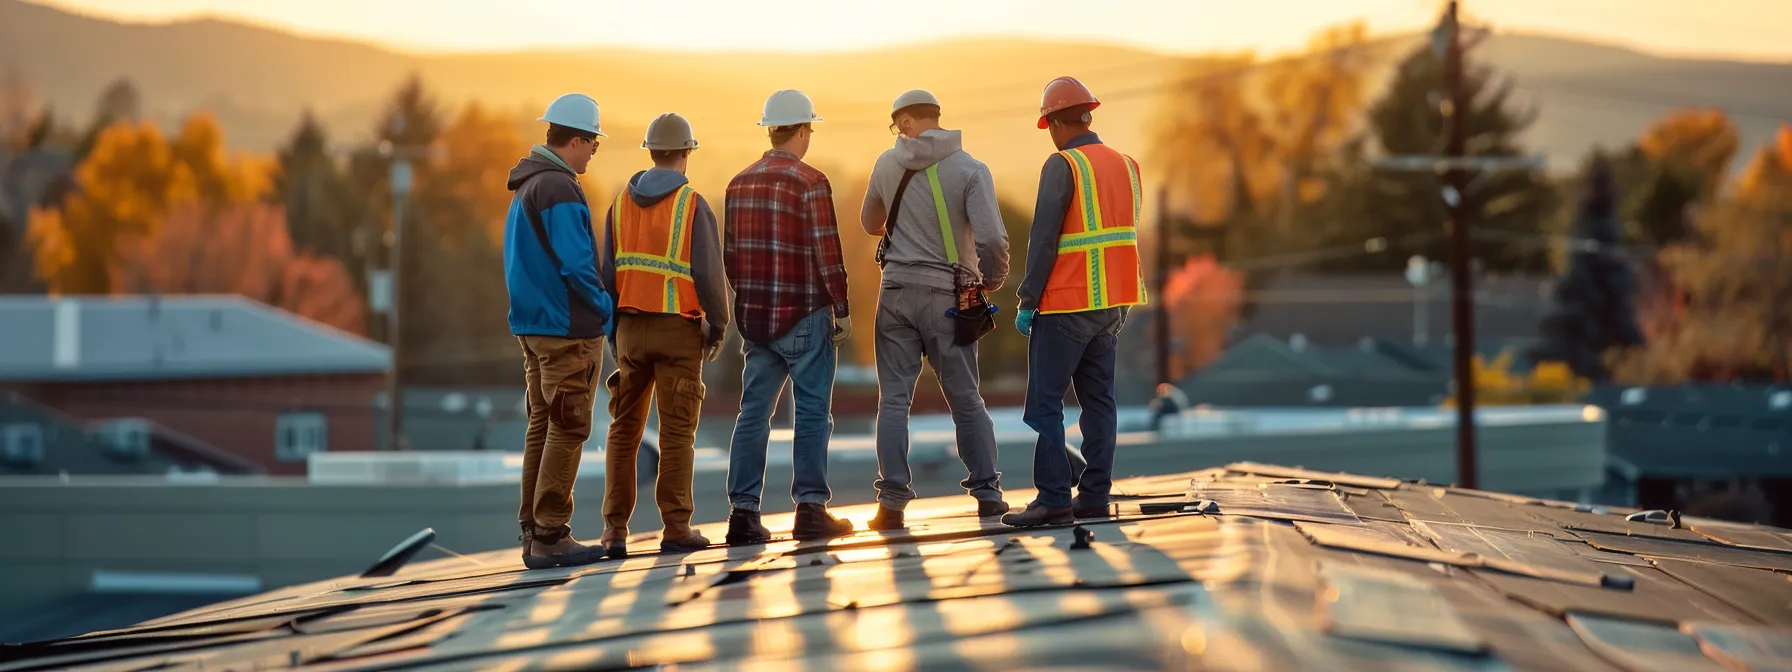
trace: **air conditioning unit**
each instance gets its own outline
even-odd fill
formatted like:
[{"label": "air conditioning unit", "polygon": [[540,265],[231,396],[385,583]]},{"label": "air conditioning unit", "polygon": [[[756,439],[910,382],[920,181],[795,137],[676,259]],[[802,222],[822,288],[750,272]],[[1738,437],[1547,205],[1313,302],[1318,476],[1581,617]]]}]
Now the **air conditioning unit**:
[{"label": "air conditioning unit", "polygon": [[30,468],[42,463],[44,457],[43,432],[41,425],[33,423],[18,423],[0,426],[0,461],[9,466],[20,468]]},{"label": "air conditioning unit", "polygon": [[94,428],[92,434],[108,455],[116,459],[125,460],[142,459],[148,455],[150,444],[150,429],[147,421],[139,418],[127,418],[99,422]]}]

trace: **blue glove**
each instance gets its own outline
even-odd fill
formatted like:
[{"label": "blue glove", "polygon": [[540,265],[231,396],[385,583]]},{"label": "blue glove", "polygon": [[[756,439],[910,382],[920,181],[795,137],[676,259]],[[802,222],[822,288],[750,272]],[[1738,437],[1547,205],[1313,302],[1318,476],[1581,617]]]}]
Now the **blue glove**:
[{"label": "blue glove", "polygon": [[1015,324],[1018,331],[1025,336],[1030,337],[1034,320],[1038,312],[1037,310],[1018,310]]}]

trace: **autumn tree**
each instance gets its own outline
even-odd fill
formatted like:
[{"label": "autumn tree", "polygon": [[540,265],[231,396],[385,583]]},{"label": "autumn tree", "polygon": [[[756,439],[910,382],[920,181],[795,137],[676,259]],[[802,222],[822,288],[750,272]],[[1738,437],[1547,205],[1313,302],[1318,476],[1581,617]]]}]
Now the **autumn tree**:
[{"label": "autumn tree", "polygon": [[1574,251],[1566,274],[1559,279],[1554,291],[1554,306],[1541,322],[1541,342],[1531,354],[1534,361],[1564,362],[1577,376],[1596,381],[1607,380],[1606,354],[1612,350],[1636,347],[1643,342],[1636,315],[1636,277],[1629,258],[1620,247],[1622,227],[1617,214],[1619,199],[1609,161],[1598,155],[1592,161],[1574,232]]},{"label": "autumn tree", "polygon": [[1350,143],[1357,109],[1361,106],[1374,55],[1359,24],[1325,30],[1312,41],[1309,54],[1284,61],[1261,62],[1252,54],[1192,61],[1168,88],[1153,128],[1154,148],[1147,157],[1196,222],[1225,228],[1228,257],[1243,258],[1312,247],[1316,237],[1295,230],[1327,194],[1340,150]]},{"label": "autumn tree", "polygon": [[176,206],[159,224],[153,234],[132,242],[119,261],[117,290],[123,293],[154,294],[236,294],[357,335],[365,335],[365,307],[341,261],[298,252],[291,241],[281,206],[259,202],[189,203]]},{"label": "autumn tree", "polygon": [[1708,203],[1716,197],[1740,144],[1738,131],[1721,109],[1676,111],[1648,128],[1637,143],[1638,150],[1649,161],[1649,172],[1630,209],[1641,242],[1657,246],[1681,242],[1689,232],[1689,208],[1700,203]]},{"label": "autumn tree", "polygon": [[346,265],[359,266],[354,250],[354,227],[359,223],[355,207],[344,192],[346,185],[329,148],[327,132],[312,113],[307,110],[285,145],[278,150],[269,198],[283,207],[293,244],[302,252],[334,258]]},{"label": "autumn tree", "polygon": [[1243,274],[1226,268],[1209,255],[1187,259],[1180,267],[1172,269],[1166,279],[1163,300],[1170,316],[1171,338],[1170,381],[1180,380],[1221,354],[1226,347],[1229,330],[1239,318],[1245,284]]},{"label": "autumn tree", "polygon": [[93,147],[75,170],[73,192],[64,198],[59,208],[33,210],[27,238],[34,251],[38,277],[45,281],[54,294],[99,294],[109,292],[114,285],[112,274],[125,243],[154,232],[156,224],[175,206],[195,199],[197,191],[192,169],[181,161],[160,131],[153,124],[123,122],[108,127],[98,135]]},{"label": "autumn tree", "polygon": [[1759,151],[1738,181],[1734,197],[1706,208],[1699,218],[1691,241],[1664,249],[1660,261],[1681,298],[1671,328],[1642,351],[1624,360],[1618,370],[1622,379],[1642,383],[1671,383],[1689,380],[1788,380],[1792,327],[1792,127],[1783,125],[1774,141]]},{"label": "autumn tree", "polygon": [[[1461,197],[1461,207],[1470,226],[1489,233],[1476,241],[1477,256],[1489,271],[1536,272],[1550,269],[1547,247],[1540,244],[1557,200],[1551,184],[1540,174],[1522,170],[1501,170],[1480,174]],[[1377,169],[1368,185],[1363,212],[1355,220],[1362,228],[1349,238],[1360,240],[1379,236],[1402,244],[1405,253],[1362,256],[1357,270],[1398,273],[1412,253],[1435,259],[1450,259],[1447,230],[1448,210],[1442,194],[1443,183],[1435,173]],[[1369,130],[1383,155],[1436,155],[1450,131],[1450,122],[1436,102],[1444,89],[1442,60],[1428,43],[1415,48],[1397,66],[1385,93],[1368,109]],[[1468,155],[1480,157],[1514,157],[1526,154],[1517,137],[1536,120],[1535,110],[1522,109],[1512,100],[1513,82],[1487,65],[1467,64],[1462,78],[1470,104],[1453,115],[1466,124]]]}]

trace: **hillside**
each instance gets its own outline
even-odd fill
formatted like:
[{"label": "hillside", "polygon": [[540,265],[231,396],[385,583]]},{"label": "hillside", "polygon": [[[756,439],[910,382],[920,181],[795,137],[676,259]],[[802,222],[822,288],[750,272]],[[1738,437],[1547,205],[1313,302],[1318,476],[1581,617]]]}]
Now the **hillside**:
[{"label": "hillside", "polygon": [[[600,155],[605,177],[618,179],[643,158],[629,153],[644,122],[663,111],[676,110],[690,117],[706,147],[693,169],[699,186],[711,189],[763,147],[756,121],[763,96],[778,88],[801,88],[813,95],[824,118],[811,160],[821,166],[858,171],[888,144],[887,101],[905,88],[930,87],[947,103],[948,123],[966,129],[967,148],[989,163],[1010,196],[1024,195],[1049,145],[1030,122],[1041,84],[1059,74],[1076,74],[1099,92],[1136,92],[1110,98],[1098,127],[1112,144],[1143,149],[1145,128],[1156,104],[1148,90],[1174,72],[1178,57],[1122,47],[1007,40],[956,41],[823,56],[755,53],[660,53],[617,49],[472,55],[412,55],[358,43],[306,38],[235,23],[205,20],[153,25],[123,24],[84,17],[16,0],[0,0],[0,62],[14,62],[66,119],[84,119],[104,85],[122,74],[137,81],[150,116],[168,122],[200,106],[216,112],[235,146],[264,151],[279,143],[305,108],[323,117],[338,142],[364,141],[384,97],[409,72],[420,72],[447,103],[476,99],[527,119],[556,94],[577,89],[598,96],[614,137]],[[1543,36],[1503,35],[1490,38],[1477,55],[1517,78],[1523,97],[1540,105],[1542,114],[1530,140],[1558,166],[1571,165],[1589,146],[1621,144],[1673,107],[1664,100],[1734,108],[1750,149],[1770,136],[1776,122],[1792,120],[1792,66],[1660,58],[1620,48]]]}]

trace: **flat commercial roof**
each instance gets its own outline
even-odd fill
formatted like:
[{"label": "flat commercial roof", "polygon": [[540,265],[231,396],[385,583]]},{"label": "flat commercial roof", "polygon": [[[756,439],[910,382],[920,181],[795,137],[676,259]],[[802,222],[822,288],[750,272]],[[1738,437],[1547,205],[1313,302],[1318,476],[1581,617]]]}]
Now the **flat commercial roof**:
[{"label": "flat commercial roof", "polygon": [[[909,530],[800,543],[781,537],[766,545],[675,554],[645,553],[582,568],[525,571],[515,549],[415,563],[390,576],[324,581],[218,604],[124,629],[3,649],[0,669],[296,666],[320,669],[630,669],[669,665],[766,669],[1067,669],[1384,670],[1395,669],[1656,670],[1783,669],[1792,662],[1792,533],[1781,529],[1534,499],[1396,480],[1241,463],[1215,469],[1119,482],[1110,517],[1018,531],[975,516],[968,497],[915,500],[908,510]],[[840,508],[863,527],[871,507]],[[635,549],[657,548],[649,533],[630,539]],[[789,530],[789,514],[767,519],[772,530]],[[702,531],[719,542],[724,530],[712,524]],[[1011,491],[1010,502],[1025,502],[1031,492]]]}]

